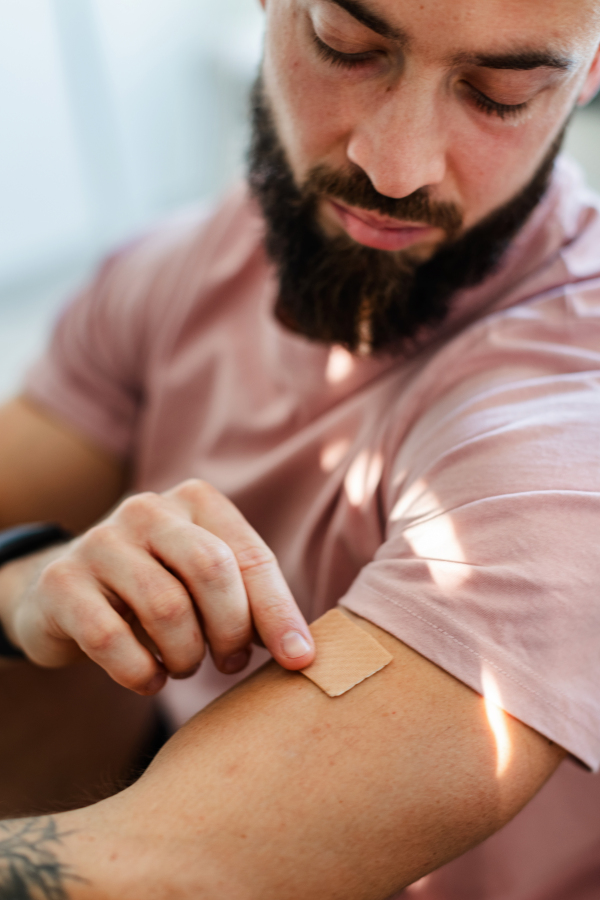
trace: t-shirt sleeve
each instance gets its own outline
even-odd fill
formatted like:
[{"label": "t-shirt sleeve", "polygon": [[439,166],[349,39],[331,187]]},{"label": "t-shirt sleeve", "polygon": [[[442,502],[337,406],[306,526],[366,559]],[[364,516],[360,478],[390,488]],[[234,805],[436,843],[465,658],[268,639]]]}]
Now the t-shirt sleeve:
[{"label": "t-shirt sleeve", "polygon": [[47,350],[26,375],[23,394],[105,450],[124,459],[134,452],[139,416],[144,404],[148,372],[183,312],[177,287],[180,271],[190,253],[196,249],[207,219],[203,210],[196,215],[175,218],[164,226],[121,249],[106,260],[89,286],[68,304],[58,319]]},{"label": "t-shirt sleeve", "polygon": [[[600,318],[594,315],[588,322],[576,321],[561,339],[534,321],[515,338],[511,323],[490,327],[478,350],[483,359],[489,350],[489,369],[484,364],[425,409],[396,453],[382,489],[386,538],[372,562],[363,569],[341,603],[380,626],[465,683],[564,748],[594,771],[600,766]],[[575,335],[576,329],[587,327],[587,334]],[[465,360],[455,361],[456,368],[465,367]]]}]

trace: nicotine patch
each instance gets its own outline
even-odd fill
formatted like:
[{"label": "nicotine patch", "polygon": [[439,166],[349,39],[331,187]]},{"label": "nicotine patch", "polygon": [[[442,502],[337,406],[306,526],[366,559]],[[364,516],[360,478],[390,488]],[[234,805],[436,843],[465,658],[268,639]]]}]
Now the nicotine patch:
[{"label": "nicotine patch", "polygon": [[391,654],[369,634],[338,609],[333,609],[309,626],[316,645],[316,659],[301,672],[332,698],[345,693],[389,664],[393,658]]}]

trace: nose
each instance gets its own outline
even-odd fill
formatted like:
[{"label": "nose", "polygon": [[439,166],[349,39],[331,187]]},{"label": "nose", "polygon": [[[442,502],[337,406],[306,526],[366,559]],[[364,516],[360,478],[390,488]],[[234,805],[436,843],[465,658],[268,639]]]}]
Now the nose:
[{"label": "nose", "polygon": [[418,189],[439,185],[446,177],[446,138],[435,100],[424,85],[420,87],[403,84],[385,95],[379,105],[371,105],[365,109],[349,139],[346,152],[350,161],[361,168],[368,176],[376,190],[387,197],[400,198],[408,196]]}]

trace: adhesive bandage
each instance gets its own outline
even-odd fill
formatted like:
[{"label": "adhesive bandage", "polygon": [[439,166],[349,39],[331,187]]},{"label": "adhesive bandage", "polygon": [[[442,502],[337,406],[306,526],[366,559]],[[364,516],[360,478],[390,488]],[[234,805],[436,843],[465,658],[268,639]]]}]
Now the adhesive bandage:
[{"label": "adhesive bandage", "polygon": [[389,664],[393,659],[392,655],[369,634],[338,609],[334,609],[327,613],[311,625],[310,629],[316,645],[316,659],[301,672],[332,698],[345,693]]}]

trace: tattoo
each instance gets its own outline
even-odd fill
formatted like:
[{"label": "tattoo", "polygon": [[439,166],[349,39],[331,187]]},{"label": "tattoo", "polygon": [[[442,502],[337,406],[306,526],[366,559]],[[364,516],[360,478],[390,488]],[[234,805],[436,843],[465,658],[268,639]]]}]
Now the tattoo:
[{"label": "tattoo", "polygon": [[81,881],[57,857],[55,847],[60,846],[65,835],[59,833],[55,820],[51,817],[43,817],[0,822],[0,900],[69,900],[69,896],[65,888],[65,881],[70,880]]}]

